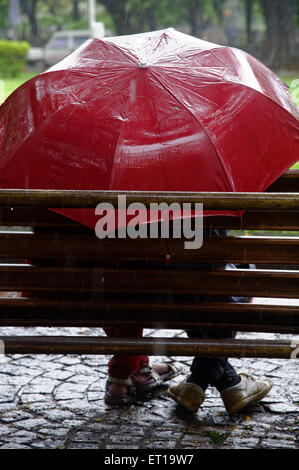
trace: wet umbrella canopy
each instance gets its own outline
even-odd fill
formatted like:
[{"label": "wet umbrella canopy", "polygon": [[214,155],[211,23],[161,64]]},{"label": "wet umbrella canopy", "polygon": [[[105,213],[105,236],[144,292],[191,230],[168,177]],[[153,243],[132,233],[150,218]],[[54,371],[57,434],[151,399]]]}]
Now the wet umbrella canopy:
[{"label": "wet umbrella canopy", "polygon": [[[286,170],[299,159],[299,112],[287,88],[277,76],[258,61],[243,51],[206,42],[170,29],[136,35],[89,40],[76,51],[55,66],[27,82],[14,92],[0,108],[0,188],[130,190],[163,191],[263,191]],[[94,211],[75,209],[57,211],[93,227],[95,223]]]}]

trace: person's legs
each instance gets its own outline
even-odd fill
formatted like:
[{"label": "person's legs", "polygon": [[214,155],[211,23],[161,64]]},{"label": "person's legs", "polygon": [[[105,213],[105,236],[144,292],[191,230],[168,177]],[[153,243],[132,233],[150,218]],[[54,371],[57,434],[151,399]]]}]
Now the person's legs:
[{"label": "person's legs", "polygon": [[[235,370],[226,357],[205,358],[195,356],[190,369],[191,373],[187,380],[200,386],[204,391],[210,385],[216,387],[219,392],[226,388],[236,385],[240,382],[240,377]],[[191,330],[187,330],[186,332],[189,338],[230,339],[234,339],[237,333],[234,331],[211,331],[201,330],[197,331]],[[204,296],[199,296],[198,301],[238,302],[243,303],[247,303],[250,298],[243,296],[221,296],[215,297],[208,295]]]},{"label": "person's legs", "polygon": [[[136,393],[142,393],[147,392],[155,388],[163,386],[164,382],[176,376],[180,372],[180,368],[171,363],[156,363],[149,367],[149,357],[144,355],[114,355],[110,360],[108,364],[108,376],[105,399],[107,403],[114,404],[125,404],[130,403]],[[104,330],[108,337],[142,337],[143,329],[139,328],[105,328]]]},{"label": "person's legs", "polygon": [[[239,376],[226,357],[205,357],[195,356],[190,369],[191,373],[186,382],[198,384],[204,392],[209,385],[216,387],[219,392],[228,387],[234,386],[240,382],[240,378]],[[230,331],[197,331],[187,330],[186,332],[189,338],[215,338],[219,339],[228,338],[236,338],[236,332]]]},{"label": "person's legs", "polygon": [[[242,411],[246,407],[261,400],[271,389],[273,384],[271,380],[257,380],[245,374],[238,375],[234,368],[229,362],[227,358],[218,357],[212,358],[208,358],[196,356],[193,360],[192,364],[190,368],[191,373],[187,379],[176,386],[169,388],[168,392],[169,396],[177,402],[182,407],[180,409],[188,410],[194,413],[198,410],[205,397],[205,391],[209,385],[216,387],[220,394],[227,412],[231,414]],[[221,331],[213,332],[188,330],[187,333],[189,337],[198,338],[235,338],[237,332],[229,331]]]},{"label": "person's legs", "polygon": [[[149,360],[148,356],[130,355],[114,355],[110,360],[108,364],[108,375],[122,379],[126,379],[135,374],[143,367],[149,365]],[[139,328],[118,328],[115,327],[111,328],[104,328],[105,333],[109,337],[129,337],[133,338],[142,337],[143,329]]]}]

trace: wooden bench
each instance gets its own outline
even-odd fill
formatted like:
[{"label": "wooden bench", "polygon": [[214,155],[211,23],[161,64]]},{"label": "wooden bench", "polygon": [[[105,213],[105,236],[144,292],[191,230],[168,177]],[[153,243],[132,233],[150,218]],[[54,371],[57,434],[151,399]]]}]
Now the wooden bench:
[{"label": "wooden bench", "polygon": [[[181,329],[236,330],[240,332],[264,332],[264,339],[239,339],[231,340],[157,337],[135,338],[108,338],[104,336],[1,336],[7,354],[59,354],[63,353],[94,354],[140,354],[178,356],[217,356],[290,358],[295,346],[289,339],[267,339],[267,333],[298,334],[299,330],[299,251],[299,237],[289,235],[289,231],[299,231],[299,170],[287,171],[266,193],[126,193],[128,202],[137,201],[148,204],[153,201],[204,202],[204,209],[246,210],[242,219],[225,216],[204,218],[204,228],[231,229],[233,234],[207,239],[200,250],[185,250],[183,239],[109,239],[99,240],[91,230],[69,219],[47,210],[48,207],[95,208],[100,201],[116,203],[118,192],[88,191],[0,190],[0,292],[0,326],[92,327],[131,326],[159,329]],[[194,303],[195,294],[238,295],[258,298],[252,303],[235,303],[219,301]],[[194,262],[239,263],[242,267],[232,270],[198,270],[189,265]],[[268,231],[264,236],[238,234],[249,230]],[[26,298],[19,295],[23,291],[38,292],[39,298]],[[258,301],[259,297],[276,299],[278,303]],[[40,261],[37,265],[24,264],[26,258]],[[257,269],[246,269],[241,265],[254,263]],[[279,305],[280,299],[290,299],[286,305]],[[173,262],[184,263],[179,267],[173,267]],[[284,231],[278,236],[271,236],[276,231]]]}]

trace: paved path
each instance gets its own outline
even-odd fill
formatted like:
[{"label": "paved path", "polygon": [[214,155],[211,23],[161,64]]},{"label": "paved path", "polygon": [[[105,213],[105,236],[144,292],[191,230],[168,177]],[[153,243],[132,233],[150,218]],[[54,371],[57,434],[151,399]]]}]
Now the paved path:
[{"label": "paved path", "polygon": [[[103,400],[106,372],[107,357],[101,356],[53,355],[49,356],[15,355],[7,358],[5,363],[0,364],[0,449],[22,448],[66,449],[179,449],[240,448],[293,449],[298,448],[299,434],[299,417],[298,364],[297,360],[259,359],[231,359],[239,372],[244,371],[259,377],[265,376],[274,379],[275,385],[269,396],[260,403],[250,407],[244,413],[231,417],[227,414],[215,389],[208,390],[206,399],[195,419],[191,421],[177,417],[175,403],[163,394],[158,395],[122,410],[105,405]],[[56,328],[47,330],[47,334],[68,334],[93,335],[102,334],[102,330]],[[0,335],[15,334],[24,334],[24,328],[0,328]],[[175,357],[187,374],[191,358]],[[45,334],[45,328],[25,328],[25,334]],[[167,336],[175,334],[185,336],[181,331],[162,331]],[[253,337],[265,335],[251,334],[239,334],[239,337]],[[155,331],[145,330],[145,335],[158,335]],[[182,380],[183,375],[176,378],[173,382]],[[292,338],[284,334],[283,338]]]}]

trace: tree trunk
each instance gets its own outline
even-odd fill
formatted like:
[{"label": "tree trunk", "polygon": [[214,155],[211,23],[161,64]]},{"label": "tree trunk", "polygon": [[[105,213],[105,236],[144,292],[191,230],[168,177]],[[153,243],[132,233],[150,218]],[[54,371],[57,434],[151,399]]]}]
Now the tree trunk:
[{"label": "tree trunk", "polygon": [[37,1],[39,0],[21,0],[21,5],[25,14],[27,15],[30,25],[31,33],[31,37],[33,41],[37,39],[38,35],[38,25],[36,17],[36,13]]},{"label": "tree trunk", "polygon": [[203,21],[204,6],[202,0],[189,0],[189,1],[186,6],[187,6],[189,13],[189,21],[191,28],[190,35],[195,36],[199,37],[202,31],[207,24],[208,23]]},{"label": "tree trunk", "polygon": [[79,2],[79,1],[80,0],[73,0],[72,2],[73,6],[72,15],[73,20],[76,21],[80,20]]},{"label": "tree trunk", "polygon": [[266,24],[266,36],[265,49],[266,59],[270,66],[276,69],[283,67],[290,68],[292,56],[294,51],[294,28],[293,24],[294,0],[261,0],[261,2]]},{"label": "tree trunk", "polygon": [[252,21],[253,1],[254,0],[245,0],[246,21],[247,43],[249,45],[251,44],[252,36],[252,28],[251,30]]},{"label": "tree trunk", "polygon": [[56,13],[55,4],[55,0],[52,0],[48,3],[50,3],[49,6],[49,10],[50,14],[54,16]]},{"label": "tree trunk", "polygon": [[221,25],[223,22],[223,16],[224,4],[223,0],[213,0],[213,7],[217,16],[219,24]]},{"label": "tree trunk", "polygon": [[157,21],[155,12],[155,8],[153,6],[149,6],[147,14],[147,17],[149,26],[149,30],[153,31],[157,29]]},{"label": "tree trunk", "polygon": [[127,4],[127,0],[102,0],[101,2],[106,8],[113,18],[117,34],[119,35],[128,34],[128,25]]}]

